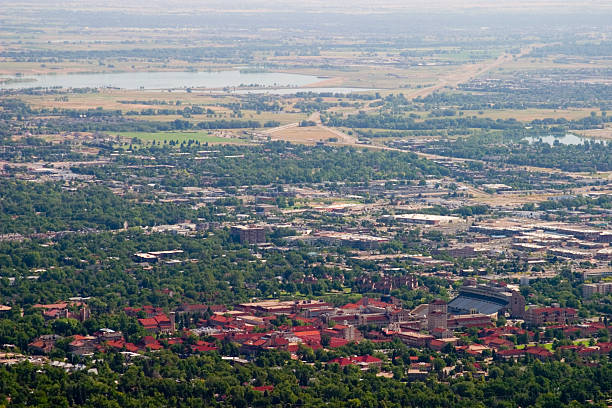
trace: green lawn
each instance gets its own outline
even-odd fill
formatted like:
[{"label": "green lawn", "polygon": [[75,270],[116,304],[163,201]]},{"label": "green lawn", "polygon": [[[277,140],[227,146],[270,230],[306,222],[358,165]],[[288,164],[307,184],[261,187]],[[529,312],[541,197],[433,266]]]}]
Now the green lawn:
[{"label": "green lawn", "polygon": [[[543,344],[539,344],[539,346],[548,350],[551,351],[553,350],[553,344],[551,343],[547,343]],[[527,346],[528,347],[533,347],[537,344],[532,342],[526,345],[518,345],[517,344],[516,349],[523,349]]]},{"label": "green lawn", "polygon": [[[573,343],[575,345],[589,346],[589,339],[580,339],[578,340],[574,340]],[[551,351],[553,351],[553,344],[551,343],[546,343],[544,344],[540,344],[540,346]],[[516,349],[524,349],[526,345],[518,345],[517,344]],[[536,345],[536,344],[532,342],[527,345],[528,347],[532,347]]]},{"label": "green lawn", "polygon": [[143,141],[154,141],[163,143],[165,141],[169,142],[173,140],[179,143],[190,140],[195,140],[201,143],[244,143],[244,140],[225,138],[212,135],[205,131],[188,132],[188,131],[183,132],[179,131],[169,131],[167,132],[157,132],[153,133],[149,132],[122,132],[118,134],[122,137],[130,139],[135,138],[141,139]]}]

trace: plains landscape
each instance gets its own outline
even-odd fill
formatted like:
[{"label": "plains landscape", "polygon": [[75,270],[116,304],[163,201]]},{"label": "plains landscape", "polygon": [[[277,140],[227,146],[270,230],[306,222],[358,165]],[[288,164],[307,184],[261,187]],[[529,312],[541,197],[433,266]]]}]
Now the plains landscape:
[{"label": "plains landscape", "polygon": [[148,1],[0,0],[0,407],[608,407],[612,402],[612,73],[612,5],[606,0],[343,1]]}]

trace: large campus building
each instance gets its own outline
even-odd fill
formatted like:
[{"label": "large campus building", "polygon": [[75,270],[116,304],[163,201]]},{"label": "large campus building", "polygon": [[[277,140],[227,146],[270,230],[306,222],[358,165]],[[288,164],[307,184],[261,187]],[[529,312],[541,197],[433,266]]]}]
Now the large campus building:
[{"label": "large campus building", "polygon": [[506,285],[489,283],[490,284],[475,284],[465,285],[459,288],[459,295],[448,304],[449,312],[456,314],[470,314],[479,313],[489,315],[509,311],[512,317],[523,318],[525,311],[525,299],[518,291],[510,289]]}]

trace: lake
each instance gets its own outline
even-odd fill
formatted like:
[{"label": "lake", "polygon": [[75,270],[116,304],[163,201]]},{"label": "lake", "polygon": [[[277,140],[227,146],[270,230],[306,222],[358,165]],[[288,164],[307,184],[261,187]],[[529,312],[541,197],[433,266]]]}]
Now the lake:
[{"label": "lake", "polygon": [[242,72],[238,70],[230,70],[226,71],[204,72],[137,72],[41,75],[18,77],[4,77],[0,79],[16,80],[7,82],[0,82],[0,89],[21,89],[39,87],[49,88],[53,87],[72,88],[91,88],[112,87],[124,89],[169,89],[192,88],[213,88],[236,87],[243,85],[256,85],[260,87],[300,87],[318,82],[321,79],[315,76],[273,72],[255,73]]},{"label": "lake", "polygon": [[557,141],[561,144],[568,145],[575,145],[584,144],[585,141],[589,141],[593,139],[583,137],[568,133],[561,137],[551,135],[542,137],[527,137],[523,139],[531,143],[538,142],[536,141],[540,140],[545,143],[552,145]]}]

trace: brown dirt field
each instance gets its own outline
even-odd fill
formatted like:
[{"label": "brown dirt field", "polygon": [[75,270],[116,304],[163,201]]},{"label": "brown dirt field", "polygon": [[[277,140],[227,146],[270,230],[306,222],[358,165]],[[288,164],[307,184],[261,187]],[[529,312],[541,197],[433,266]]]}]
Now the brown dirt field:
[{"label": "brown dirt field", "polygon": [[280,140],[305,144],[314,144],[320,141],[326,141],[330,138],[336,138],[340,140],[339,136],[328,129],[318,126],[312,127],[291,127],[279,130],[270,134],[271,138],[274,140]]}]

